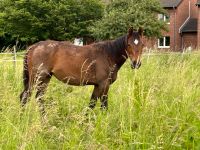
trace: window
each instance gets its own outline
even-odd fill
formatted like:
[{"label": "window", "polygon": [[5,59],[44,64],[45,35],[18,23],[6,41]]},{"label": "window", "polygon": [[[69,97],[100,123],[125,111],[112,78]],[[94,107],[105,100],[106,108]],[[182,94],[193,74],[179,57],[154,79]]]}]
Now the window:
[{"label": "window", "polygon": [[158,40],[158,48],[170,48],[170,38],[168,35],[167,37],[163,37],[159,39]]},{"label": "window", "polygon": [[74,41],[74,45],[81,46],[83,46],[83,38],[75,38]]},{"label": "window", "polygon": [[158,15],[158,19],[163,21],[167,23],[168,24],[170,24],[170,16],[169,15],[159,14]]}]

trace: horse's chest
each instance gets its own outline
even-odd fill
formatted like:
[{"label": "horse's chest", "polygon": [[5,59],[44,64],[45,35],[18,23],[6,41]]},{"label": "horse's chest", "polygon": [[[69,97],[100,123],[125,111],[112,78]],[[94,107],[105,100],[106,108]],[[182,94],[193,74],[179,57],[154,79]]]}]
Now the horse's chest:
[{"label": "horse's chest", "polygon": [[109,78],[111,83],[115,82],[117,78],[117,74],[118,70],[114,67],[115,68],[110,68]]},{"label": "horse's chest", "polygon": [[117,73],[114,73],[112,74],[110,80],[111,78],[111,83],[115,82],[117,78]]}]

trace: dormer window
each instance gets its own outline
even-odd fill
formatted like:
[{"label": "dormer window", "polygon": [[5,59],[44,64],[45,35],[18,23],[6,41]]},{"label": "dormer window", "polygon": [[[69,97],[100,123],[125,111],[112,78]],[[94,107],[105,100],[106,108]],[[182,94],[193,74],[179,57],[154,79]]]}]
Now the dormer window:
[{"label": "dormer window", "polygon": [[158,14],[158,19],[167,23],[168,24],[170,24],[170,16],[168,15],[162,14]]}]

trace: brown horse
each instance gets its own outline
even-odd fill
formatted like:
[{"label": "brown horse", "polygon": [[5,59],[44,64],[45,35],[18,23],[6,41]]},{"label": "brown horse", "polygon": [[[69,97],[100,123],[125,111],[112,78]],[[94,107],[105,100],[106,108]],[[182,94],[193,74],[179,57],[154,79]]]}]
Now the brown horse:
[{"label": "brown horse", "polygon": [[81,47],[79,46],[75,46],[68,42],[50,41],[42,41],[35,44],[29,47],[28,51],[25,56],[24,63],[24,70],[23,74],[24,82],[24,90],[20,96],[20,100],[23,107],[26,104],[29,97],[30,97],[33,87],[36,87],[36,98],[39,105],[42,113],[44,113],[43,98],[42,98],[49,82],[53,74],[58,80],[59,80],[70,85],[74,85],[78,86],[83,85],[94,85],[94,89],[91,98],[90,102],[89,107],[93,109],[95,107],[97,99],[99,98],[101,102],[101,108],[107,108],[108,106],[107,102],[108,92],[110,85],[115,81],[117,77],[117,73],[128,57],[130,58],[132,68],[139,68],[141,65],[140,57],[141,57],[143,46],[143,31],[141,28],[137,31],[134,31],[133,28],[130,28],[127,34],[115,40],[111,41],[101,42]]}]

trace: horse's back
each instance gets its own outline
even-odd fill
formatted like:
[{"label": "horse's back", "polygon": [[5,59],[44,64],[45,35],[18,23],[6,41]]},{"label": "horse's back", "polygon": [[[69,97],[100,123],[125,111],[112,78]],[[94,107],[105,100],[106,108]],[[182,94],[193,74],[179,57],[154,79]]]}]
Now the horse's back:
[{"label": "horse's back", "polygon": [[[43,66],[48,64],[48,65],[50,64],[49,61],[52,61],[52,56],[54,56],[56,52],[56,48],[59,44],[59,42],[57,41],[52,41],[48,40],[46,41],[41,41],[37,43],[34,44],[28,48],[28,53],[27,51],[28,58],[27,56],[28,60],[28,61],[31,66],[35,68],[39,68],[38,67],[43,65]],[[49,65],[48,68],[50,67]]]},{"label": "horse's back", "polygon": [[37,43],[34,44],[28,48],[28,52],[27,52],[34,62],[38,62],[39,60],[44,61],[46,59],[48,59],[53,56],[59,51],[61,46],[64,48],[62,49],[68,49],[68,47],[72,47],[73,45],[72,43],[68,41],[64,41],[60,42],[60,41],[47,40],[45,41],[41,41]]}]

